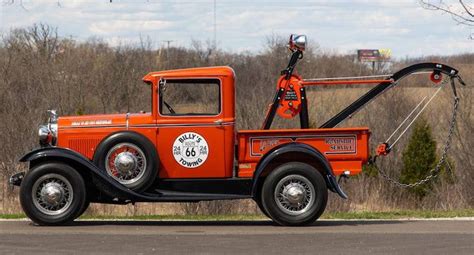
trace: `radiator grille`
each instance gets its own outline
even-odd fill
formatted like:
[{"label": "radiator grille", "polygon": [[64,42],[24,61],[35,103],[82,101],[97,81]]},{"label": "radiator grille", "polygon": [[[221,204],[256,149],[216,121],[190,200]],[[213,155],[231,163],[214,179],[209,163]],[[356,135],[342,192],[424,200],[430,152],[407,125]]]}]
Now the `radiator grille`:
[{"label": "radiator grille", "polygon": [[69,148],[80,153],[90,159],[92,159],[96,147],[100,141],[99,139],[85,139],[81,138],[83,139],[73,139],[69,140]]}]

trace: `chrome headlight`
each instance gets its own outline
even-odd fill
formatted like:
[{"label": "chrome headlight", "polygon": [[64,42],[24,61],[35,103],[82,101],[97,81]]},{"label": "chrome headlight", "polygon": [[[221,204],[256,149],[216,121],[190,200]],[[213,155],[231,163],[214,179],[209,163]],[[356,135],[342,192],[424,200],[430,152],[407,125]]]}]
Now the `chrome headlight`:
[{"label": "chrome headlight", "polygon": [[51,145],[52,140],[53,136],[51,131],[47,125],[41,125],[38,132],[40,144],[42,146],[46,146]]},{"label": "chrome headlight", "polygon": [[49,116],[47,125],[41,125],[38,132],[40,143],[41,146],[45,146],[56,145],[57,134],[58,128],[57,119],[58,121],[58,116],[56,112],[56,110],[48,110]]},{"label": "chrome headlight", "polygon": [[57,137],[58,128],[58,124],[56,123],[52,124],[49,124],[49,128],[51,132],[54,139],[54,141]]},{"label": "chrome headlight", "polygon": [[307,40],[305,35],[300,35],[293,34],[290,36],[288,48],[289,46],[290,50],[295,51],[295,50],[304,51],[306,47],[306,42]]}]

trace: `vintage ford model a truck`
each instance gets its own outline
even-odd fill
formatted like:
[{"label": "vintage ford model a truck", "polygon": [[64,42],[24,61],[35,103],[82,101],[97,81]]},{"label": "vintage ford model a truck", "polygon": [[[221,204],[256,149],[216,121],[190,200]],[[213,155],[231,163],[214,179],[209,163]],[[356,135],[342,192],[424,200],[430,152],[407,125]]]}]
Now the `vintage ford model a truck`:
[{"label": "vintage ford model a truck", "polygon": [[[81,215],[91,203],[104,203],[123,204],[139,202],[190,202],[208,200],[237,199],[253,198],[264,213],[280,225],[307,225],[318,219],[325,209],[329,190],[338,194],[343,198],[347,197],[338,184],[336,176],[358,175],[369,158],[368,142],[370,133],[367,127],[347,128],[335,128],[338,124],[379,94],[394,85],[397,80],[416,71],[427,70],[453,77],[457,76],[457,70],[440,64],[424,63],[406,68],[382,80],[365,80],[313,81],[303,80],[294,70],[298,60],[302,58],[306,40],[305,36],[291,35],[289,47],[292,53],[288,66],[278,81],[276,93],[261,130],[235,130],[235,73],[230,67],[197,68],[152,72],[142,79],[150,88],[152,103],[151,112],[127,114],[70,116],[59,117],[52,111],[47,125],[41,126],[39,130],[41,148],[28,153],[21,158],[21,162],[29,162],[29,171],[13,175],[10,179],[11,184],[20,186],[20,199],[22,207],[28,217],[40,225],[55,225],[68,223]],[[373,89],[318,128],[309,128],[305,85],[362,84],[377,84]],[[276,114],[289,119],[299,114],[301,129],[269,129]],[[206,93],[206,101],[199,107],[194,107],[195,101],[182,99],[202,93]]]}]

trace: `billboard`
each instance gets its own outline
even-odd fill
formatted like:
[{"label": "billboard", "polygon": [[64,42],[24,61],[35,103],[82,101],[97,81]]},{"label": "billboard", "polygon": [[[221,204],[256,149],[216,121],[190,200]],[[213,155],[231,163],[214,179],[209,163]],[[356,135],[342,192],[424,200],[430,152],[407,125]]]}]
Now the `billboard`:
[{"label": "billboard", "polygon": [[376,62],[387,61],[391,56],[391,49],[359,49],[358,51],[357,49],[358,60],[361,62]]}]

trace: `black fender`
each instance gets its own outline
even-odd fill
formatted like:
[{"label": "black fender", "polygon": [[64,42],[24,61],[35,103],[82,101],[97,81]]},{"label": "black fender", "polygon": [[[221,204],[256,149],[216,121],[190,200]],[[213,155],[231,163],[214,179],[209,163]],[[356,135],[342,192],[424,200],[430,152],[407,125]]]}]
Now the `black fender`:
[{"label": "black fender", "polygon": [[66,148],[58,147],[45,147],[31,151],[24,156],[18,161],[23,162],[45,161],[49,160],[53,161],[73,162],[76,167],[75,168],[78,172],[85,171],[93,175],[99,180],[101,184],[106,185],[108,191],[104,191],[102,187],[96,187],[101,191],[108,195],[117,202],[140,201],[149,199],[149,197],[135,192],[127,188],[119,183],[102,171],[87,158],[77,152]]},{"label": "black fender", "polygon": [[268,164],[277,157],[282,155],[286,153],[297,153],[304,154],[312,158],[322,166],[327,185],[329,190],[336,193],[344,199],[349,198],[340,187],[336,180],[333,170],[326,158],[320,151],[306,144],[294,142],[281,145],[274,148],[265,154],[262,158],[258,164],[254,173],[252,187],[252,196],[256,197],[258,186],[258,180]]}]

